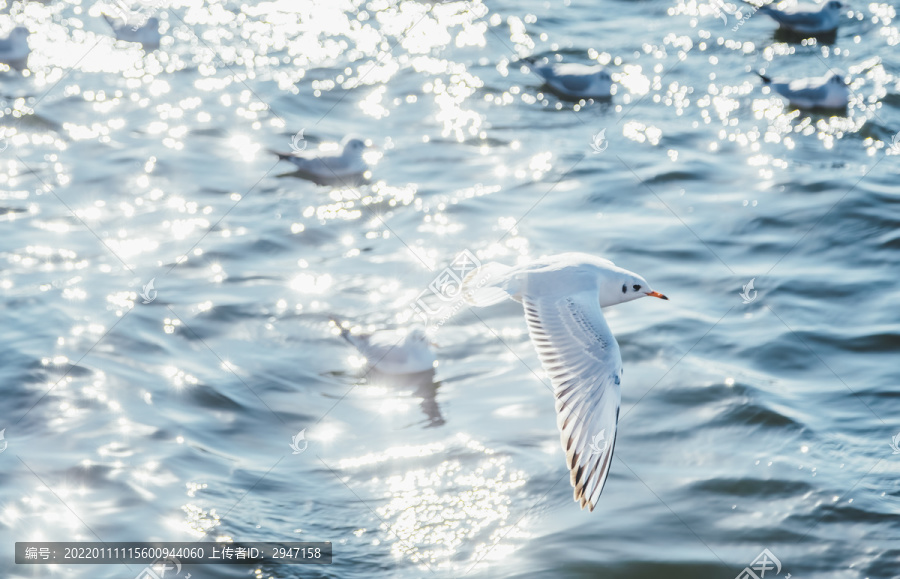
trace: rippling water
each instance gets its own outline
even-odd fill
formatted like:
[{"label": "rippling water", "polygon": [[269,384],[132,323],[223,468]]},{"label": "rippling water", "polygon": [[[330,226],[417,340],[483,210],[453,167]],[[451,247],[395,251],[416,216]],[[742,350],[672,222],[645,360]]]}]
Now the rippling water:
[{"label": "rippling water", "polygon": [[[734,578],[765,548],[783,565],[777,578],[900,578],[900,457],[891,454],[898,414],[900,151],[890,145],[900,126],[900,34],[893,5],[852,3],[834,42],[783,43],[773,36],[774,23],[760,13],[737,26],[733,11],[678,0],[437,2],[381,0],[285,0],[257,3],[179,1],[157,8],[164,39],[158,51],[112,40],[99,4],[4,2],[0,26],[26,25],[33,50],[26,69],[0,71],[2,109],[0,287],[3,304],[0,425],[9,447],[0,455],[0,545],[4,577],[133,578],[140,569],[117,566],[25,567],[11,563],[15,540],[301,540],[334,542],[334,564],[328,567],[193,567],[193,577]],[[616,459],[599,505],[592,514],[573,504],[551,401],[517,303],[457,312],[435,331],[440,361],[433,381],[372,380],[328,321],[335,314],[365,328],[401,326],[416,318],[410,304],[461,251],[485,261],[513,262],[566,251],[590,251],[642,274],[672,301],[643,300],[608,310],[626,368]],[[301,128],[310,149],[331,147],[350,132],[371,142],[372,183],[356,188],[319,187],[298,179],[266,149],[285,150]],[[611,101],[571,103],[550,95],[517,59],[558,55],[567,62],[608,64],[618,85]],[[853,96],[846,117],[796,111],[761,86],[754,71],[786,77],[826,74],[831,67],[849,74]],[[292,455],[290,439],[304,428],[309,449]],[[158,297],[146,305],[140,292],[151,279]],[[606,139],[602,154],[590,147],[600,130]]]}]

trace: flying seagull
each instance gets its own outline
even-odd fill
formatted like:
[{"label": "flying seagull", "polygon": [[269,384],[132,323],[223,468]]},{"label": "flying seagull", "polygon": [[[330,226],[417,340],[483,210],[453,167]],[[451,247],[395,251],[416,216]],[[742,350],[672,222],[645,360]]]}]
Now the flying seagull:
[{"label": "flying seagull", "polygon": [[622,361],[618,345],[603,315],[603,308],[649,296],[664,299],[669,298],[652,289],[644,277],[614,265],[611,261],[583,253],[566,253],[543,258],[515,267],[490,262],[470,273],[464,284],[464,296],[474,306],[488,306],[510,298],[522,303],[529,334],[545,372],[550,376],[554,391],[557,422],[576,501],[584,508],[594,509],[607,479],[614,450],[621,397]]}]

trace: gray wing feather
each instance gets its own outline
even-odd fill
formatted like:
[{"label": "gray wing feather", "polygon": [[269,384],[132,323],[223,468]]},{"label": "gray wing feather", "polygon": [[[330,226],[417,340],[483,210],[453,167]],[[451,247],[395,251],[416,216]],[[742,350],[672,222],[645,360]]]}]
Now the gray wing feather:
[{"label": "gray wing feather", "polygon": [[[551,378],[556,400],[557,422],[576,501],[593,511],[609,474],[615,442],[620,401],[620,380],[622,365],[618,346],[603,316],[595,291],[586,291],[567,296],[524,297],[523,302],[529,333],[545,371]],[[604,446],[601,450],[591,446],[593,438],[605,431]]]}]

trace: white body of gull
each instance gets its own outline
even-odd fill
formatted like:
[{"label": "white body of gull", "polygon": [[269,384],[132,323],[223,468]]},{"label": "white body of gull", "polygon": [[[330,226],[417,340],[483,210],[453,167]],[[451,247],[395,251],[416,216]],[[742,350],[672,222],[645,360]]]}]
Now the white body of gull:
[{"label": "white body of gull", "polygon": [[533,59],[523,59],[531,65],[531,70],[542,78],[548,87],[558,94],[578,99],[585,98],[610,98],[612,94],[612,86],[613,82],[609,73],[600,65],[586,65],[575,63],[557,63],[538,67]]},{"label": "white body of gull", "polygon": [[543,258],[515,268],[491,262],[469,274],[464,285],[464,294],[473,305],[486,307],[509,297],[523,304],[530,337],[546,373],[550,376],[554,390],[557,422],[576,501],[593,511],[607,479],[614,449],[621,396],[620,389],[623,371],[619,347],[605,320],[602,308],[648,296],[669,299],[652,289],[641,276],[616,266],[610,261],[583,253],[568,253]]},{"label": "white body of gull", "polygon": [[321,185],[332,184],[336,185],[345,184],[355,184],[364,179],[364,175],[369,168],[363,157],[366,145],[360,138],[346,137],[342,143],[342,149],[336,152],[314,151],[306,151],[290,154],[271,151],[281,159],[292,163],[298,168],[297,175]]},{"label": "white body of gull", "polygon": [[396,375],[414,374],[432,371],[435,365],[436,356],[423,326],[417,325],[410,327],[406,332],[395,330],[383,330],[368,334],[353,334],[336,319],[331,318],[340,331],[342,337],[355,347],[366,359],[369,367],[383,374]]},{"label": "white body of gull", "polygon": [[112,28],[117,39],[122,41],[139,43],[147,47],[154,47],[159,46],[161,39],[161,35],[159,31],[159,20],[155,17],[146,18],[139,13],[131,13],[127,18],[110,16],[104,13],[104,17]]},{"label": "white body of gull", "polygon": [[12,65],[20,65],[25,63],[30,53],[30,48],[28,44],[28,39],[29,33],[28,29],[22,26],[17,26],[4,38],[0,38],[0,62]]},{"label": "white body of gull", "polygon": [[784,29],[790,32],[802,34],[824,34],[834,32],[838,27],[844,5],[838,0],[831,0],[822,6],[806,4],[798,6],[789,10],[779,10],[769,5],[765,5],[759,8],[759,12],[769,15]]},{"label": "white body of gull", "polygon": [[769,77],[759,74],[765,84],[771,87],[773,91],[786,98],[792,106],[805,109],[845,109],[849,103],[850,91],[843,77],[835,73],[823,77],[807,78],[784,82],[775,82]]}]

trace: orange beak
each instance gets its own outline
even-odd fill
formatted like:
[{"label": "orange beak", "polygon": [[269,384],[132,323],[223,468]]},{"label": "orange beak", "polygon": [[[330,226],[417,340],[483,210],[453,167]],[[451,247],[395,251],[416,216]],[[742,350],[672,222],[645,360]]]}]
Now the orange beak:
[{"label": "orange beak", "polygon": [[656,291],[651,291],[653,292],[647,292],[646,296],[647,295],[653,297],[659,298],[665,300],[666,300],[670,299],[666,296]]}]

